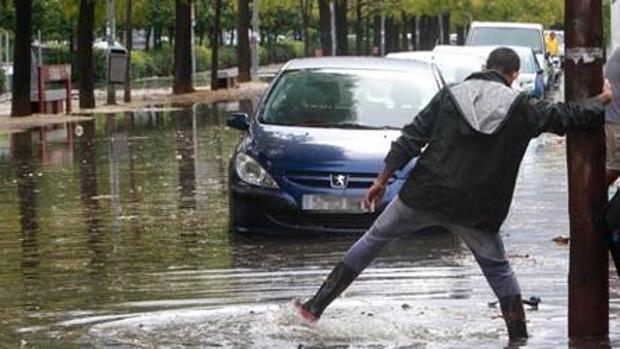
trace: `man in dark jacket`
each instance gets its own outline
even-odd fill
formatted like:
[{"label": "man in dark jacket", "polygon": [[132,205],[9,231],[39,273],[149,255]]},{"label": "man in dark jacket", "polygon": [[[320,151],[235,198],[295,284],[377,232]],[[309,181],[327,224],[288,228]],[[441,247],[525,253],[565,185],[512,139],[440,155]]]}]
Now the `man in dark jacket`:
[{"label": "man in dark jacket", "polygon": [[510,88],[518,75],[520,64],[518,55],[510,48],[498,48],[489,54],[486,71],[473,74],[464,82],[442,89],[422,111],[402,130],[402,134],[393,144],[385,159],[385,167],[367,193],[366,203],[369,207],[382,198],[389,178],[413,158],[419,156],[418,162],[395,200],[390,203],[366,233],[350,248],[341,262],[337,264],[314,297],[303,303],[295,300],[295,305],[305,320],[316,321],[331,302],[343,291],[392,239],[433,226],[441,226],[459,236],[472,251],[488,282],[499,300],[510,340],[522,340],[527,338],[526,324],[519,285],[505,254],[502,238],[498,232],[508,213],[520,164],[530,140],[544,132],[550,132],[561,135],[572,130],[602,127],[604,120],[604,106],[613,96],[607,83],[600,95],[577,104],[556,104],[531,98]]}]

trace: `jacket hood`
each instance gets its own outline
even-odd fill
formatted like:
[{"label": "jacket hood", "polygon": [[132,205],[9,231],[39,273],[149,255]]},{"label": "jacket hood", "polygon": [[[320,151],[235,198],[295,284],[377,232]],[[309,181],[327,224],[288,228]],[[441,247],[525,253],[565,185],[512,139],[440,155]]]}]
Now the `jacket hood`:
[{"label": "jacket hood", "polygon": [[477,131],[484,134],[494,134],[500,129],[507,117],[511,107],[519,95],[519,92],[509,87],[505,79],[498,73],[494,71],[488,71],[473,74],[462,83],[449,87],[451,93],[463,117],[472,128]]}]

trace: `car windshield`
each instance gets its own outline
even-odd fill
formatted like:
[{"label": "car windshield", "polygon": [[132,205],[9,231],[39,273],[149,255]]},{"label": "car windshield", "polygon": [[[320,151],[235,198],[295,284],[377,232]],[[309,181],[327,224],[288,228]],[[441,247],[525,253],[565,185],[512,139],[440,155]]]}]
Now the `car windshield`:
[{"label": "car windshield", "polygon": [[270,94],[261,114],[261,121],[270,124],[323,127],[359,128],[400,128],[411,120],[430,100],[439,89],[431,72],[427,70],[416,72],[373,70],[312,69],[290,71],[283,74]]},{"label": "car windshield", "polygon": [[436,56],[434,60],[442,75],[442,76],[447,84],[451,84],[464,81],[468,76],[475,72],[481,71],[484,67],[483,62],[477,59],[467,60],[469,59],[462,59],[459,61],[455,61],[455,56]]},{"label": "car windshield", "polygon": [[495,46],[499,45],[504,46],[526,46],[530,47],[536,52],[543,52],[541,35],[539,30],[524,28],[477,27],[472,30],[468,41],[468,45],[479,46]]},{"label": "car windshield", "polygon": [[536,59],[533,52],[528,50],[529,51],[522,53],[520,53],[520,63],[521,67],[520,72],[523,73],[530,74],[534,74],[539,70],[537,62],[534,60]]}]

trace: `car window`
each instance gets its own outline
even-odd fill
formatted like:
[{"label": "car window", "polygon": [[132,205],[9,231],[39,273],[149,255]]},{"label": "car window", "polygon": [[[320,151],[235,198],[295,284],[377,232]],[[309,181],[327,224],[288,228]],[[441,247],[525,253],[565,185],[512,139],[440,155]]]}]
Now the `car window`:
[{"label": "car window", "polygon": [[499,45],[506,46],[529,46],[536,52],[543,52],[542,43],[542,38],[539,30],[526,28],[491,27],[478,27],[472,29],[468,41],[468,45],[477,46],[495,46]]},{"label": "car window", "polygon": [[328,127],[358,127],[363,128],[388,127],[399,128],[410,121],[430,100],[438,90],[436,82],[430,71],[423,70],[413,73],[396,71],[311,69],[286,72],[280,77],[266,101],[260,118],[262,122],[271,124]]}]

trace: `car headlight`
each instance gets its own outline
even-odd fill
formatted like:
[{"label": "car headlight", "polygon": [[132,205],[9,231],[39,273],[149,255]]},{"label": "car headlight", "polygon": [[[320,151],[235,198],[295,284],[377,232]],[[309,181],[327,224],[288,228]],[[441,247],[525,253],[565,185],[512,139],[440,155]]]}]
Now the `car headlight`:
[{"label": "car headlight", "polygon": [[235,160],[235,164],[237,175],[244,181],[250,184],[262,187],[274,189],[280,188],[268,172],[255,160],[251,157],[243,153],[238,153]]}]

